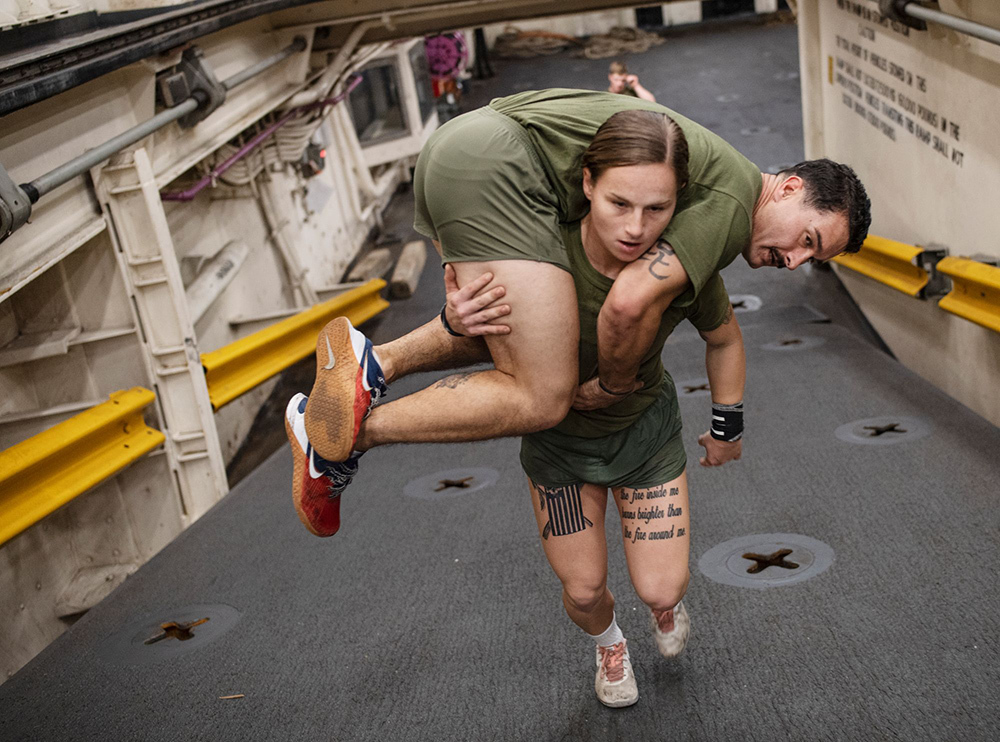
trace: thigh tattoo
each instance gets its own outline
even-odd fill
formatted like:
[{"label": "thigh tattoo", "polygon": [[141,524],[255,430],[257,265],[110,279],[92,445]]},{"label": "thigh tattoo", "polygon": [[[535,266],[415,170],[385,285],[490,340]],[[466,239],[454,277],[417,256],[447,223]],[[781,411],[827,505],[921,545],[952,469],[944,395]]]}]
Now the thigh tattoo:
[{"label": "thigh tattoo", "polygon": [[683,506],[675,505],[671,498],[679,496],[680,488],[662,485],[641,489],[622,487],[618,495],[621,502],[620,510],[624,539],[629,542],[666,540],[686,536],[686,527],[675,526],[670,519],[683,515]]},{"label": "thigh tattoo", "polygon": [[540,510],[548,512],[548,521],[544,526],[542,536],[547,540],[549,535],[558,536],[568,535],[582,531],[593,524],[583,513],[581,493],[581,487],[577,485],[551,488],[535,485],[539,494]]}]

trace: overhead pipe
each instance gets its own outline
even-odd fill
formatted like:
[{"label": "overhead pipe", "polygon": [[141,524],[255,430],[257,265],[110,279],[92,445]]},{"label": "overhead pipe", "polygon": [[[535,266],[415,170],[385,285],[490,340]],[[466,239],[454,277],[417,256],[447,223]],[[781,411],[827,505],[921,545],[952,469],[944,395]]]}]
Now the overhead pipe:
[{"label": "overhead pipe", "polygon": [[242,146],[232,155],[189,188],[182,191],[166,192],[161,193],[162,200],[167,201],[187,202],[193,200],[195,196],[228,170],[235,164],[293,118],[305,112],[318,109],[341,102],[360,83],[362,78],[356,76],[342,92],[335,96],[291,110],[252,138]]},{"label": "overhead pipe", "polygon": [[[202,102],[197,96],[191,96],[177,105],[163,111],[144,122],[120,134],[30,182],[20,186],[33,204],[54,189],[109,158],[126,147],[139,141],[167,125],[198,109]],[[221,84],[228,91],[306,48],[306,40],[297,36],[293,43],[280,52],[225,80]]]}]

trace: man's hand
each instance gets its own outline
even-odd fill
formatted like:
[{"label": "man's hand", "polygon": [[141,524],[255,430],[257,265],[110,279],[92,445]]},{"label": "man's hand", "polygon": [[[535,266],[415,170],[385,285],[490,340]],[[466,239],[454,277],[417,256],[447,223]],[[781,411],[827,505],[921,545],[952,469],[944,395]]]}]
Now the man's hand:
[{"label": "man's hand", "polygon": [[[594,377],[578,386],[572,406],[573,409],[584,410],[602,409],[612,405],[624,399],[628,395],[615,395],[609,394],[600,388],[598,377]],[[629,394],[639,389],[644,385],[640,380],[633,381],[633,387]]]},{"label": "man's hand", "polygon": [[636,74],[628,74],[626,77],[626,85],[633,87],[640,83],[638,77]]},{"label": "man's hand", "polygon": [[705,448],[706,455],[700,458],[700,464],[704,467],[720,466],[730,461],[739,460],[742,452],[742,440],[731,442],[721,441],[712,437],[710,432],[706,431],[698,439],[698,444]]},{"label": "man's hand", "polygon": [[510,334],[510,327],[496,321],[509,314],[511,310],[509,305],[496,303],[506,294],[503,286],[488,287],[495,276],[489,272],[483,274],[463,287],[459,289],[454,268],[449,263],[445,268],[444,280],[446,293],[446,317],[450,326],[454,331],[466,336],[501,335]]}]

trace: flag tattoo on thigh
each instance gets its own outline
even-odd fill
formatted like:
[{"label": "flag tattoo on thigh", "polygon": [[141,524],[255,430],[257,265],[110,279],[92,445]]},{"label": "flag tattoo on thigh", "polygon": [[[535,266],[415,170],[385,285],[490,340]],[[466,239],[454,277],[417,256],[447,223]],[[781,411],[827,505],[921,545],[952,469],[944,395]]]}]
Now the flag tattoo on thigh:
[{"label": "flag tattoo on thigh", "polygon": [[542,536],[547,540],[549,536],[561,536],[579,532],[594,524],[583,513],[580,485],[573,485],[551,488],[536,485],[539,494],[540,510],[548,512],[548,521],[544,526]]}]

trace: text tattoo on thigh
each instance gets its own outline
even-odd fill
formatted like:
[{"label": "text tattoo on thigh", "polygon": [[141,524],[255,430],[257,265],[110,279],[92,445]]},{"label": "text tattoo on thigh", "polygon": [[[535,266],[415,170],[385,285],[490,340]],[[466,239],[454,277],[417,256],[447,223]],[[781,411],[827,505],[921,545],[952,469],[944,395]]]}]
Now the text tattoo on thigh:
[{"label": "text tattoo on thigh", "polygon": [[547,540],[551,536],[561,536],[579,532],[594,524],[583,513],[581,490],[579,485],[552,488],[535,485],[539,495],[540,510],[548,512],[548,521],[543,528],[542,537]]},{"label": "text tattoo on thigh", "polygon": [[618,495],[621,502],[621,514],[624,539],[629,542],[666,540],[686,536],[686,528],[671,524],[668,529],[662,521],[683,515],[683,507],[674,504],[669,498],[679,496],[679,488],[662,486],[640,489],[622,487]]},{"label": "text tattoo on thigh", "polygon": [[650,274],[658,280],[665,280],[671,276],[666,272],[670,265],[669,259],[676,253],[666,241],[660,239],[648,250],[642,255],[639,259],[648,263],[647,267]]}]

